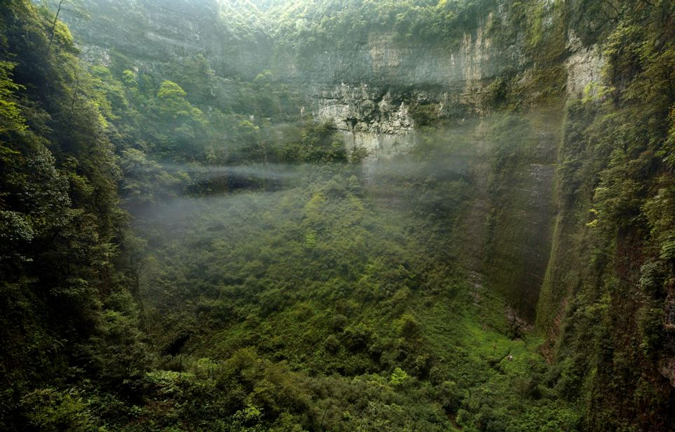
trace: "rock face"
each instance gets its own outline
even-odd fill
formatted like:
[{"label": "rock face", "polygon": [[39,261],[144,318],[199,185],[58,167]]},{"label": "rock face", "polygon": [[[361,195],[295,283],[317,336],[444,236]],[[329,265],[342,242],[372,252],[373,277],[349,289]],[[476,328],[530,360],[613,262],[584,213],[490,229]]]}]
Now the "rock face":
[{"label": "rock face", "polygon": [[408,107],[402,97],[388,89],[372,88],[365,83],[357,87],[343,84],[333,87],[324,87],[316,90],[314,113],[315,117],[322,121],[333,122],[344,137],[346,145],[351,149],[363,149],[367,151],[366,165],[379,160],[388,159],[398,154],[404,153],[414,145],[415,141],[414,122],[409,112]]},{"label": "rock face", "polygon": [[100,61],[102,52],[106,54],[113,50],[152,70],[158,70],[158,66],[167,64],[200,54],[206,57],[217,76],[252,79],[263,70],[267,69],[272,51],[272,41],[261,31],[248,38],[236,33],[228,22],[236,14],[236,4],[214,0],[202,0],[198,2],[187,0],[90,0],[86,4],[90,10],[91,19],[84,19],[81,15],[64,12],[62,18],[72,29],[79,41],[84,41],[83,50],[85,54]]},{"label": "rock face", "polygon": [[401,42],[394,33],[370,34],[365,44],[320,51],[301,63],[297,61],[280,62],[275,71],[282,81],[312,83],[314,90],[311,96],[314,100],[313,113],[320,120],[333,122],[342,133],[348,146],[363,148],[369,153],[366,164],[407,152],[415,143],[417,125],[410,112],[411,104],[435,104],[438,117],[447,116],[450,93],[457,99],[475,84],[491,78],[505,66],[515,61],[515,54],[491,50],[491,40],[483,36],[482,27],[474,34],[466,34],[458,47],[453,49],[440,44],[425,45]]},{"label": "rock face", "polygon": [[[581,267],[574,239],[579,237],[577,224],[569,223],[577,218],[562,205],[556,211],[556,225],[552,235],[553,240],[546,274],[540,289],[540,295],[539,310],[537,316],[537,326],[548,331],[550,340],[556,339],[564,318],[566,306],[573,293],[581,283],[579,273],[570,270]],[[566,97],[569,102],[585,98],[593,98],[598,95],[599,86],[602,81],[601,73],[604,66],[604,61],[597,46],[584,47],[571,31],[568,36],[567,47],[570,53],[564,64],[567,72],[566,89]],[[564,144],[560,150],[560,159],[564,160],[567,156]]]},{"label": "rock face", "polygon": [[465,33],[461,41],[445,41],[421,42],[404,39],[394,33],[376,32],[369,34],[366,40],[354,42],[350,45],[338,44],[314,51],[300,58],[283,52],[279,53],[275,60],[274,69],[282,80],[328,84],[344,83],[355,85],[366,83],[372,86],[384,86],[392,88],[431,88],[462,89],[467,82],[492,78],[505,68],[521,66],[523,61],[522,51],[514,46],[507,49],[497,49],[484,30],[492,24],[494,15],[490,14],[470,33]]},{"label": "rock face", "polygon": [[[155,0],[90,0],[92,20],[81,19],[78,15],[64,14],[64,18],[83,45],[85,59],[110,64],[113,51],[130,59],[140,68],[161,73],[172,63],[202,54],[213,69],[218,82],[215,93],[227,95],[230,90],[226,79],[235,78],[253,79],[261,71],[272,69],[276,80],[295,86],[312,102],[309,109],[315,118],[335,123],[350,147],[362,147],[368,151],[371,159],[387,158],[397,153],[404,152],[414,144],[416,124],[409,112],[410,104],[418,102],[439,104],[440,117],[447,113],[450,94],[455,100],[478,83],[489,80],[506,67],[522,63],[520,52],[516,47],[506,50],[494,48],[491,40],[484,35],[483,27],[493,19],[491,14],[472,34],[465,34],[460,42],[452,46],[440,43],[425,44],[401,40],[393,33],[373,33],[365,40],[350,46],[341,45],[314,52],[305,57],[299,57],[284,50],[275,50],[271,39],[261,24],[256,24],[251,9],[230,1],[207,0],[196,3],[186,0],[159,1]],[[258,31],[242,36],[231,22],[235,19],[247,19]]]},{"label": "rock face", "polygon": [[565,63],[568,75],[567,86],[568,97],[579,98],[583,97],[585,92],[589,96],[593,96],[597,94],[597,85],[602,82],[601,72],[604,65],[604,61],[598,47],[596,46],[586,48],[572,35],[568,44],[569,48],[573,51]]}]

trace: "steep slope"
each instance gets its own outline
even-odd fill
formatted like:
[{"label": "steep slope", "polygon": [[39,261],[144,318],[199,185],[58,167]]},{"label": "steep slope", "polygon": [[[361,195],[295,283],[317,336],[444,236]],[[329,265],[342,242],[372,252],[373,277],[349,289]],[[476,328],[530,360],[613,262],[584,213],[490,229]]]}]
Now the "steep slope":
[{"label": "steep slope", "polygon": [[[81,412],[79,419],[66,419],[59,427],[90,426],[86,409],[74,394],[63,391],[63,383],[76,376],[100,380],[102,367],[130,367],[103,357],[102,349],[130,349],[141,344],[136,326],[135,305],[128,292],[122,252],[126,226],[116,190],[118,170],[98,104],[102,100],[89,83],[91,78],[78,61],[78,53],[68,29],[46,10],[21,0],[4,1],[0,13],[0,220],[0,342],[3,347],[0,357],[0,428],[4,430],[32,430],[52,426],[40,423],[40,406],[58,410],[59,400],[65,408]],[[124,326],[128,333],[116,342],[110,336]],[[120,376],[107,375],[117,386]]]}]

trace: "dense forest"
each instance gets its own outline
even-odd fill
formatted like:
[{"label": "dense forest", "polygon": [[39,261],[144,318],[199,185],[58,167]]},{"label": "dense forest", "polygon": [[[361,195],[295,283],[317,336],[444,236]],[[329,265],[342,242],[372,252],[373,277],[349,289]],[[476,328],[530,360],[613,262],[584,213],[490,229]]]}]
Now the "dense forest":
[{"label": "dense forest", "polygon": [[670,0],[0,0],[0,431],[265,431],[670,432],[675,430],[675,4]]}]

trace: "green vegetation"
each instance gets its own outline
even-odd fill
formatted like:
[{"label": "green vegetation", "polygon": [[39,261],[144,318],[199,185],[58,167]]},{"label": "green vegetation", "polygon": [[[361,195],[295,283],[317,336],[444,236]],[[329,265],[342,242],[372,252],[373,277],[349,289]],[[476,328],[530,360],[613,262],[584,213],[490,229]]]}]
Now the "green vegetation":
[{"label": "green vegetation", "polygon": [[483,14],[495,4],[493,0],[445,1],[383,1],[363,0],[359,1],[337,0],[316,1],[280,2],[268,12],[277,25],[275,29],[276,35],[282,42],[296,49],[300,55],[337,44],[347,45],[368,40],[369,35],[380,32],[394,32],[401,42],[439,42],[450,45],[459,45],[464,32],[475,30],[476,24]]},{"label": "green vegetation", "polygon": [[[48,6],[24,0],[6,0],[0,12],[0,345],[0,429],[34,431],[383,431],[671,431],[675,425],[675,314],[675,34],[672,29],[675,6],[669,1],[305,1],[258,0],[255,4],[175,1],[163,3],[81,1],[58,13],[82,31],[77,40]],[[455,52],[466,38],[477,41],[480,26],[482,49],[510,51],[511,61],[465,86],[449,86],[440,97],[428,89],[365,89],[344,101],[312,83],[284,82],[274,64],[289,58],[301,65],[321,53],[351,52],[377,35],[394,34],[386,43],[409,47],[432,46]],[[410,149],[378,162],[335,124],[311,117],[317,104],[351,103],[362,118],[345,120],[355,130],[379,131],[390,104],[414,126]],[[593,43],[603,52],[603,75],[579,99],[566,93],[569,54]],[[179,11],[194,19],[162,25]],[[101,26],[83,24],[89,15]]]},{"label": "green vegetation", "polygon": [[0,428],[10,430],[20,426],[17,419],[19,405],[32,406],[34,401],[54,401],[54,406],[30,415],[32,424],[43,430],[70,423],[85,427],[88,421],[78,410],[78,397],[54,390],[36,388],[67,381],[87,360],[88,342],[96,333],[103,306],[116,298],[114,310],[122,316],[133,316],[134,304],[125,298],[126,276],[118,267],[118,246],[126,234],[123,212],[119,209],[116,183],[118,172],[102,116],[94,99],[86,96],[92,93],[87,74],[77,60],[72,38],[66,27],[57,22],[54,27],[52,14],[23,1],[5,2],[0,15],[2,55],[1,72],[0,185],[0,249],[2,346],[0,382],[3,390]]},{"label": "green vegetation", "polygon": [[[560,247],[576,252],[556,256],[550,283],[540,303],[540,326],[560,333],[558,355],[566,360],[559,365],[569,392],[581,392],[586,402],[584,428],[598,431],[607,424],[615,424],[619,431],[636,427],[626,417],[636,417],[645,412],[658,412],[673,402],[673,387],[659,375],[660,362],[672,355],[672,324],[667,324],[668,298],[672,299],[672,257],[668,253],[673,210],[669,196],[673,179],[667,144],[674,96],[673,87],[674,48],[671,42],[656,41],[658,30],[674,11],[663,2],[646,9],[638,2],[632,2],[634,7],[621,8],[622,18],[609,35],[604,46],[606,86],[594,96],[568,104],[563,147],[560,192],[562,211],[556,232]],[[669,417],[647,416],[637,423],[642,430],[656,430],[673,421]],[[570,301],[562,328],[556,328],[554,305]],[[573,265],[579,269],[577,276],[563,276]],[[551,288],[559,283],[555,293]]]}]

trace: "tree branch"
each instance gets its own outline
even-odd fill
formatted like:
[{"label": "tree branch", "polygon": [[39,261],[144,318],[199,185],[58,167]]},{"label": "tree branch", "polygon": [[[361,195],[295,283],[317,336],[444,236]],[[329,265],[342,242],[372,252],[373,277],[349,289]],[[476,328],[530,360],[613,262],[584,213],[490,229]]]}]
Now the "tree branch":
[{"label": "tree branch", "polygon": [[55,35],[55,31],[58,20],[59,15],[63,4],[65,0],[60,0],[56,14],[52,25],[51,36],[50,41],[48,47],[48,53],[51,49],[51,47],[53,43]]}]

